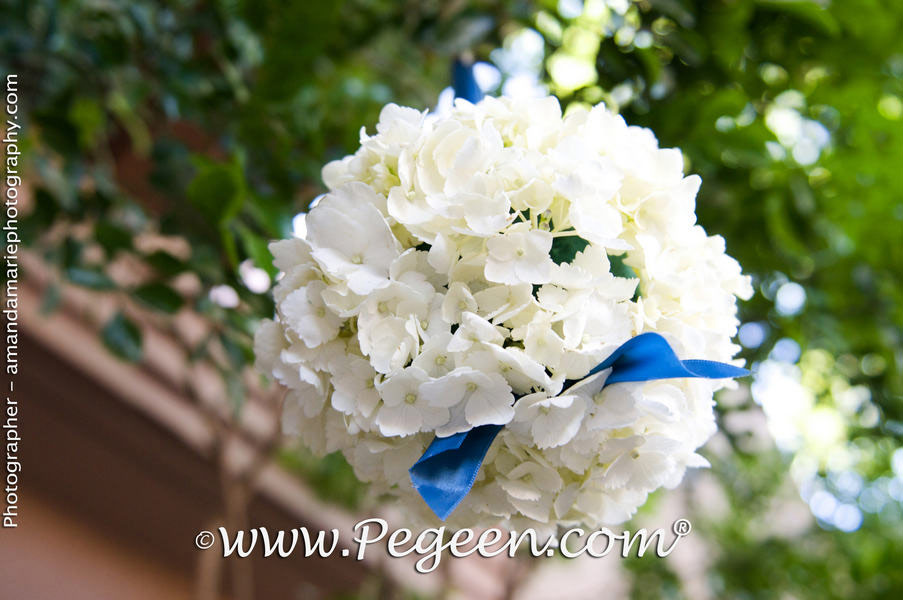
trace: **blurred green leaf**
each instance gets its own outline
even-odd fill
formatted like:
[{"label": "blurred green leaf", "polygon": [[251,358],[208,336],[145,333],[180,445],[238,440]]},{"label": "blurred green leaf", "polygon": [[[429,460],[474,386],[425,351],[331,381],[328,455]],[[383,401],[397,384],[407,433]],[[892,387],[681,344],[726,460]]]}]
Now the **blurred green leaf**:
[{"label": "blurred green leaf", "polygon": [[92,268],[71,267],[66,269],[65,273],[68,279],[74,284],[96,290],[114,290],[116,286],[112,279],[100,270]]},{"label": "blurred green leaf", "polygon": [[233,414],[237,416],[241,409],[244,403],[246,391],[245,387],[239,373],[233,371],[229,371],[224,374],[227,395],[233,410]]},{"label": "blurred green leaf", "polygon": [[834,36],[840,33],[841,28],[839,23],[829,10],[825,3],[814,0],[757,0],[758,4],[765,8],[786,12],[798,17],[819,28],[823,33]]},{"label": "blurred green leaf", "polygon": [[100,139],[106,124],[106,119],[103,110],[97,101],[91,98],[82,96],[74,100],[69,110],[69,117],[78,132],[78,139],[81,146],[86,149],[93,148]]},{"label": "blurred green leaf", "polygon": [[43,296],[40,309],[40,313],[43,315],[49,315],[56,311],[59,306],[62,299],[62,294],[61,287],[56,284],[51,284],[46,289]]},{"label": "blurred green leaf", "polygon": [[63,241],[60,254],[60,261],[63,266],[68,268],[73,267],[77,267],[81,264],[84,247],[84,244],[80,241],[71,236],[67,236]]},{"label": "blurred green leaf", "polygon": [[142,336],[138,326],[119,311],[102,329],[101,336],[104,343],[111,352],[124,359],[133,362],[138,362],[142,357]]},{"label": "blurred green leaf", "polygon": [[198,172],[188,185],[186,192],[189,201],[211,225],[218,225],[227,222],[236,216],[241,209],[244,198],[244,185],[243,176],[237,165],[233,163],[226,163],[214,162],[202,157],[194,157]]},{"label": "blurred green leaf", "polygon": [[253,362],[253,354],[250,348],[245,348],[230,335],[226,333],[220,333],[218,336],[231,365],[236,369],[240,369],[250,362]]},{"label": "blurred green leaf", "polygon": [[310,452],[303,448],[296,447],[290,451],[286,450],[281,452],[278,457],[281,464],[286,468],[300,474],[310,481],[320,497],[331,502],[335,502],[350,509],[357,509],[361,504],[361,500],[365,495],[366,485],[361,483],[355,476],[352,468],[339,451],[322,457],[313,456]]},{"label": "blurred green leaf", "polygon": [[174,290],[170,287],[161,283],[149,283],[138,287],[133,290],[132,295],[141,302],[153,308],[169,314],[174,314],[181,308],[184,303],[184,299]]},{"label": "blurred green leaf", "polygon": [[239,259],[235,235],[230,228],[224,226],[219,228],[221,243],[226,259],[233,270],[237,268],[239,263]]},{"label": "blurred green leaf", "polygon": [[188,269],[188,264],[169,253],[162,250],[157,250],[145,256],[144,258],[150,266],[154,268],[160,274],[167,277],[171,277],[180,273]]},{"label": "blurred green leaf", "polygon": [[273,257],[268,248],[268,241],[253,232],[244,226],[239,226],[238,231],[244,250],[258,268],[263,269],[271,278],[275,278],[278,272],[273,263]]},{"label": "blurred green leaf", "polygon": [[95,237],[98,242],[104,249],[108,257],[112,257],[118,250],[127,250],[132,248],[132,233],[126,229],[108,220],[101,220],[95,226]]}]

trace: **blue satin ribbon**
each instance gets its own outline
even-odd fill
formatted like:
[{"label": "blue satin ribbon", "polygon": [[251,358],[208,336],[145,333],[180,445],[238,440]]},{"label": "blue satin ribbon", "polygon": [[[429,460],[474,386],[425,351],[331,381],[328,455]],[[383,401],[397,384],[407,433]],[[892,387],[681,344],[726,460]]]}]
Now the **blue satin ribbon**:
[{"label": "blue satin ribbon", "polygon": [[[446,519],[470,491],[483,461],[494,439],[503,427],[499,425],[485,425],[444,438],[436,437],[421,457],[409,470],[413,486],[441,521]],[[729,364],[704,360],[680,360],[662,335],[650,332],[639,335],[625,342],[604,361],[592,369],[587,377],[606,369],[612,369],[602,387],[621,382],[635,382],[684,377],[716,379],[749,376],[749,371]]]}]

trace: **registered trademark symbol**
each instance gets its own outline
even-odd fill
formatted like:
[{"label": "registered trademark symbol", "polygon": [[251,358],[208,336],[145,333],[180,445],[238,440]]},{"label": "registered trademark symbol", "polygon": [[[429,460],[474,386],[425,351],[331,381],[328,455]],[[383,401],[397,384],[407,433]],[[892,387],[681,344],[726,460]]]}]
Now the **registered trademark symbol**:
[{"label": "registered trademark symbol", "polygon": [[679,519],[673,523],[672,529],[674,533],[678,536],[685,536],[691,532],[692,528],[690,521],[686,519]]}]

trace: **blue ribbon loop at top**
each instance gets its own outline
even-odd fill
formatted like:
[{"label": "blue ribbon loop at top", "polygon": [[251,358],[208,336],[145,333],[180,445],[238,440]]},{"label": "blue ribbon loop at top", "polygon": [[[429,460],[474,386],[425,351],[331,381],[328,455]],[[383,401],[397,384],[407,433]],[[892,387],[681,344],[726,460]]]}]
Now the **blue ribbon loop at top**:
[{"label": "blue ribbon loop at top", "polygon": [[461,59],[456,59],[453,64],[452,73],[453,89],[457,98],[462,98],[474,104],[480,101],[484,95],[476,80],[472,63],[466,63]]},{"label": "blue ribbon loop at top", "polygon": [[[428,505],[441,520],[445,520],[471,490],[483,461],[492,443],[503,427],[499,425],[485,425],[444,438],[436,437],[420,458],[409,470],[412,484]],[[591,370],[587,377],[606,369],[612,369],[603,386],[621,382],[635,382],[684,377],[716,379],[749,376],[748,370],[724,363],[704,360],[680,360],[662,335],[650,332],[639,335],[625,342],[604,361]]]}]

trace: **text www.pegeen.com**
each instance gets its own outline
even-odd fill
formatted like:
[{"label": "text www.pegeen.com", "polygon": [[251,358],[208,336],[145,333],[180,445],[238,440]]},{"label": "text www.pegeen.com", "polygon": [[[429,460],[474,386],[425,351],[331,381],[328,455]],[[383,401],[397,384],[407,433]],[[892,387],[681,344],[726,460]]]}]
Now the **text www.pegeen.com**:
[{"label": "text www.pegeen.com", "polygon": [[[370,518],[356,523],[350,545],[340,545],[339,529],[311,532],[305,527],[271,532],[265,527],[237,531],[232,536],[224,526],[218,528],[223,557],[235,556],[245,558],[258,551],[265,557],[289,557],[302,552],[304,557],[317,556],[326,558],[338,551],[340,556],[363,560],[369,547],[384,545],[389,555],[396,558],[412,555],[420,557],[414,566],[419,573],[430,573],[438,567],[445,552],[458,559],[475,554],[486,558],[506,554],[513,557],[521,547],[535,557],[554,557],[575,558],[582,555],[601,558],[620,546],[620,557],[630,557],[636,543],[636,556],[642,557],[653,544],[655,557],[666,557],[674,550],[679,540],[691,532],[691,523],[685,519],[676,520],[672,525],[673,539],[668,543],[664,529],[614,532],[606,528],[590,531],[574,528],[542,540],[535,530],[527,529],[521,533],[494,528],[483,530],[478,536],[471,528],[447,532],[445,527],[425,529],[415,536],[410,529],[400,528],[389,533],[389,525],[384,519]],[[216,545],[217,535],[207,530],[199,532],[194,541],[199,549],[208,550]]]}]

